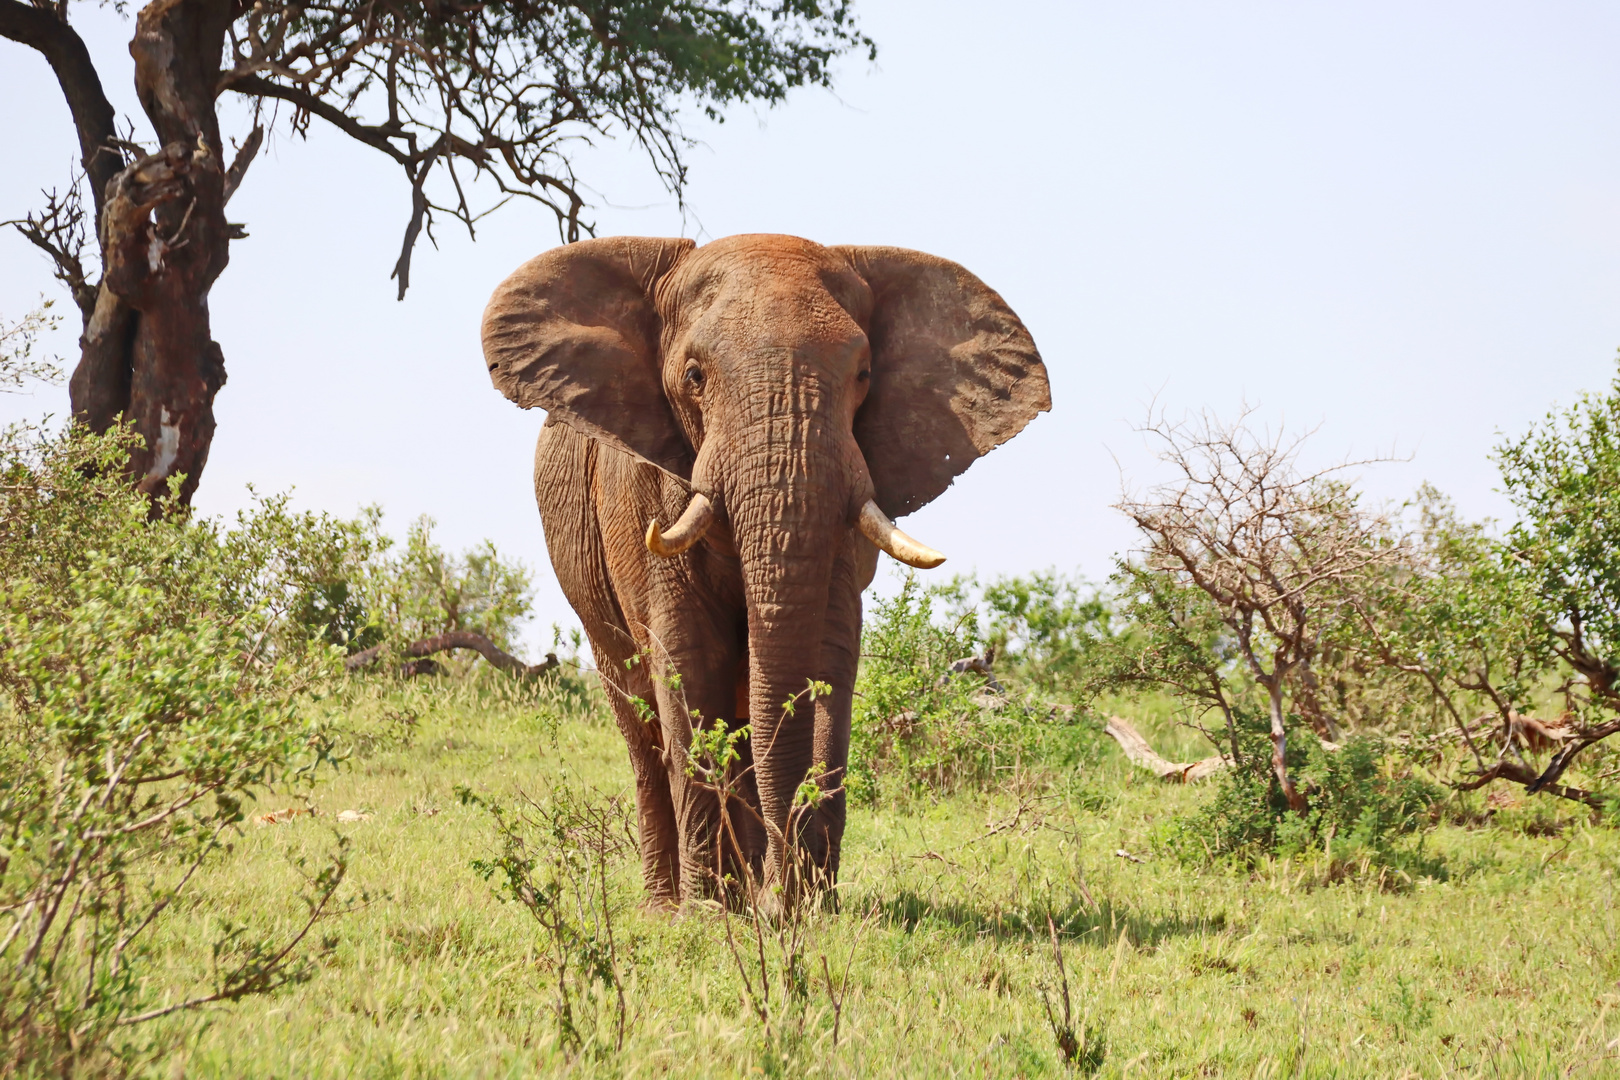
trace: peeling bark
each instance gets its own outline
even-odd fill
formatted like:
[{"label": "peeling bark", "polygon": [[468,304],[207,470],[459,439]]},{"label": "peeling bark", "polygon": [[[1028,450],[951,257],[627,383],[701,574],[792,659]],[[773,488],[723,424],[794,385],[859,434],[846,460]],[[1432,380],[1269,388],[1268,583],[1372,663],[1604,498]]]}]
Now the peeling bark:
[{"label": "peeling bark", "polygon": [[[242,154],[226,179],[215,102],[227,31],[237,11],[231,0],[155,0],[139,12],[131,46],[137,95],[163,149],[131,163],[114,126],[115,117],[83,42],[60,11],[0,0],[0,35],[36,48],[51,63],[73,115],[88,185],[94,198],[103,272],[100,284],[75,289],[84,321],[80,359],[68,384],[73,415],[95,431],[104,431],[124,417],[143,438],[128,467],[140,490],[155,496],[167,493],[171,476],[184,475],[179,502],[188,504],[205,466],[215,426],[211,403],[226,379],[222,351],[211,338],[208,299],[212,285],[227,264],[232,230],[224,218],[225,202],[252,157]],[[74,251],[46,249],[75,265]]]},{"label": "peeling bark", "polygon": [[145,441],[144,450],[133,455],[130,467],[142,491],[155,495],[166,489],[170,476],[185,474],[179,501],[188,503],[200,480],[215,428],[211,402],[226,379],[222,351],[211,338],[208,299],[211,287],[228,262],[229,227],[224,218],[226,179],[215,107],[219,62],[234,9],[227,0],[155,0],[140,12],[130,50],[136,62],[136,93],[164,148],[126,168],[112,183],[103,219],[104,286],[136,312],[127,355],[130,393],[125,415]]}]

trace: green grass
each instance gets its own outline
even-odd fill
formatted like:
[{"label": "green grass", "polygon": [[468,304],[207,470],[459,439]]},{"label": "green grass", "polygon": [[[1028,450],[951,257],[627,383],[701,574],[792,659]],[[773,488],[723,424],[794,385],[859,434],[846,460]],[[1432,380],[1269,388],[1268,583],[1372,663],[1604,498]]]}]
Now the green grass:
[{"label": "green grass", "polygon": [[[457,784],[497,798],[565,782],[625,793],[629,772],[618,734],[598,713],[574,712],[479,681],[393,690],[364,686],[343,704],[362,752],[316,792],[318,816],[246,828],[172,920],[155,958],[154,985],[200,984],[221,916],[290,927],[298,918],[296,858],[318,859],[339,829],[353,841],[349,884],[371,895],[365,907],[327,926],[337,946],[309,983],[173,1023],[184,1047],[155,1070],[169,1076],[1017,1076],[1066,1075],[1039,991],[1058,978],[1045,921],[1051,912],[1061,928],[1077,1025],[1104,1043],[1100,1076],[1532,1077],[1620,1075],[1617,945],[1613,871],[1620,865],[1620,836],[1570,811],[1506,806],[1489,826],[1437,826],[1422,841],[1447,861],[1445,880],[1367,877],[1324,886],[1320,863],[1276,861],[1249,872],[1187,868],[1154,846],[1155,830],[1203,797],[1201,790],[1161,786],[1103,745],[1094,764],[1054,778],[1009,777],[1006,792],[851,813],[840,914],[812,918],[804,951],[812,982],[801,1005],[772,998],[785,1033],[770,1043],[744,1001],[723,918],[702,910],[678,918],[630,905],[618,928],[628,956],[629,1029],[622,1053],[597,1047],[570,1062],[558,1045],[552,982],[539,929],[517,903],[503,903],[469,865],[496,850],[490,816],[456,799]],[[838,981],[853,956],[838,1046],[820,957]],[[628,862],[617,869],[623,897],[635,898],[640,875]],[[370,810],[370,820],[337,826],[336,811]]]}]

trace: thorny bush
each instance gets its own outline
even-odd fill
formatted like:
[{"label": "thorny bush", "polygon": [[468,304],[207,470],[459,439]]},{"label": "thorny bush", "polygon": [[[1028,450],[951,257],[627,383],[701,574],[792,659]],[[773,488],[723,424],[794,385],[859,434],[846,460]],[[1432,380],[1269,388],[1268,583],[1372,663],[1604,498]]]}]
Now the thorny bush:
[{"label": "thorny bush", "polygon": [[149,986],[145,968],[155,929],[174,908],[197,869],[226,848],[248,802],[269,787],[300,786],[330,754],[313,706],[336,667],[336,651],[299,627],[294,611],[343,531],[327,518],[292,515],[281,500],[266,500],[228,528],[189,516],[167,499],[162,516],[148,522],[149,500],[129,487],[124,469],[134,436],[122,428],[101,436],[15,425],[0,435],[0,1072],[124,1071],[148,1052],[129,1029],[144,1020],[203,1004],[263,993],[307,977],[314,928],[341,906],[335,898],[347,864],[340,844],[322,867],[306,868],[305,910],[295,929],[276,939],[232,923],[213,945],[212,978],[195,987]]},{"label": "thorny bush", "polygon": [[515,901],[528,911],[542,931],[540,946],[553,983],[553,1010],[559,1042],[567,1056],[606,1057],[623,1049],[627,1023],[626,982],[631,961],[631,945],[620,926],[631,904],[625,883],[616,879],[615,869],[637,848],[630,805],[620,798],[559,783],[539,798],[518,791],[511,806],[463,787],[456,788],[461,803],[483,809],[493,818],[499,849],[491,858],[473,860],[472,867],[484,880],[496,882],[500,899]]}]

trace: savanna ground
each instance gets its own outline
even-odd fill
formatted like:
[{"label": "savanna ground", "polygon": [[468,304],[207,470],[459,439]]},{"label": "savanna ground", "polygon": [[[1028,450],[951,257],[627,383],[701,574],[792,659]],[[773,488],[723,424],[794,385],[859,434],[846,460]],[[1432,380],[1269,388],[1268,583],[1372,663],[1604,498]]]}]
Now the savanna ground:
[{"label": "savanna ground", "polygon": [[[183,912],[166,926],[149,979],[175,989],[207,983],[205,950],[229,912],[262,925],[281,905],[288,928],[298,923],[296,859],[318,861],[340,831],[351,840],[348,888],[368,895],[363,907],[322,926],[334,944],[311,981],[231,1006],[159,1022],[142,1037],[185,1036],[157,1072],[175,1076],[1031,1076],[1094,1072],[1097,1076],[1550,1077],[1620,1075],[1614,870],[1620,865],[1620,836],[1576,805],[1498,788],[1452,796],[1421,839],[1438,877],[1366,872],[1329,884],[1323,859],[1265,859],[1252,870],[1184,865],[1156,841],[1168,820],[1207,799],[1207,787],[1165,785],[1130,764],[1100,733],[1071,766],[1030,771],[1013,766],[991,791],[852,807],[838,914],[816,913],[805,926],[796,995],[773,983],[767,1028],[745,994],[742,971],[758,972],[750,924],[701,909],[677,916],[642,910],[636,856],[622,846],[608,865],[626,1015],[622,1048],[616,1050],[611,993],[575,1000],[573,1046],[559,1039],[554,951],[538,923],[472,866],[498,850],[493,818],[457,788],[496,800],[592,789],[628,816],[631,786],[624,749],[600,699],[485,675],[471,679],[360,682],[330,701],[352,753],[313,793],[316,815],[244,827],[229,854],[207,865]],[[1162,751],[1191,759],[1208,749],[1149,700],[1131,715]],[[1047,916],[1061,935],[1079,1064],[1064,1063],[1042,997],[1062,1016],[1062,991]],[[778,942],[766,936],[768,967],[781,974]],[[337,823],[342,810],[367,812],[367,820]],[[249,813],[283,808],[272,795]]]}]

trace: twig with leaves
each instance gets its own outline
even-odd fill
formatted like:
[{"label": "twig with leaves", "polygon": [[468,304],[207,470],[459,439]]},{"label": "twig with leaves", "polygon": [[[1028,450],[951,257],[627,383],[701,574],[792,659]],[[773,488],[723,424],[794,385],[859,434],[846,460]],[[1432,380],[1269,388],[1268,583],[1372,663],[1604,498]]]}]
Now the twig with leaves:
[{"label": "twig with leaves", "polygon": [[628,1016],[624,968],[616,926],[627,905],[611,884],[612,867],[636,847],[629,810],[620,797],[558,783],[541,799],[519,791],[512,807],[459,785],[455,791],[462,804],[479,807],[492,816],[501,847],[493,858],[473,860],[472,866],[484,879],[498,882],[501,898],[521,903],[545,933],[544,942],[555,979],[554,1014],[561,1044],[571,1056],[608,1049],[601,1033],[592,1026],[594,1007],[604,993],[610,995],[613,1020],[610,1049],[616,1053],[623,1048]]},{"label": "twig with leaves", "polygon": [[52,384],[60,381],[61,373],[59,363],[54,359],[39,358],[34,355],[40,335],[50,332],[60,324],[60,317],[51,311],[55,301],[43,300],[39,306],[14,322],[8,323],[0,317],[0,392],[18,392],[32,380]]}]

